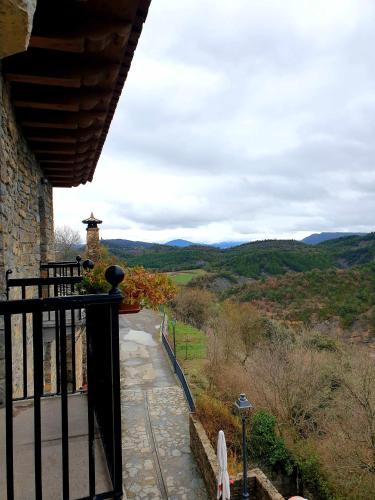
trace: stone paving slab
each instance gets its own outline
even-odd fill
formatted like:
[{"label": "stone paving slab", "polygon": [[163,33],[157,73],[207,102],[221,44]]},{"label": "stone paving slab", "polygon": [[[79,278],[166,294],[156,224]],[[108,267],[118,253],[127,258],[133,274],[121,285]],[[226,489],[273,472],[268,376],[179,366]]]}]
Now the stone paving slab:
[{"label": "stone paving slab", "polygon": [[188,422],[189,410],[182,390],[175,377],[159,340],[159,330],[160,316],[151,311],[143,311],[139,314],[122,316],[120,322],[121,373],[122,401],[123,469],[125,494],[127,499],[162,500],[204,500],[208,499],[202,478],[191,453]]}]

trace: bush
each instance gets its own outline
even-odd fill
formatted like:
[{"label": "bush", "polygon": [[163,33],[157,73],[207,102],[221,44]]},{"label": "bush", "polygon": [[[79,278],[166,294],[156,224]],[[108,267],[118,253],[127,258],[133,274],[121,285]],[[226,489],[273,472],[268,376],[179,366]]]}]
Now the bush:
[{"label": "bush", "polygon": [[315,454],[312,454],[303,458],[299,457],[295,460],[302,479],[305,494],[308,494],[320,500],[329,500],[333,498],[328,483],[322,470],[320,462]]},{"label": "bush", "polygon": [[303,455],[294,454],[289,451],[283,439],[276,434],[276,418],[268,412],[263,410],[256,413],[252,421],[250,440],[249,453],[256,459],[260,460],[262,464],[270,467],[274,470],[278,470],[289,476],[298,471],[298,475],[302,478],[303,488],[316,499],[323,500],[330,500],[332,496],[331,492],[317,456],[307,446],[303,448]]},{"label": "bush", "polygon": [[310,338],[308,339],[307,344],[310,348],[320,351],[327,351],[334,352],[338,350],[338,346],[336,341],[326,336],[319,334],[315,334]]},{"label": "bush", "polygon": [[292,474],[294,466],[294,462],[285,444],[283,439],[276,434],[276,418],[269,412],[263,410],[256,413],[252,420],[249,444],[249,455],[258,460],[263,464],[282,471],[288,475]]},{"label": "bush", "polygon": [[172,308],[178,319],[184,322],[192,325],[199,329],[203,327],[209,317],[213,302],[213,298],[212,294],[206,291],[197,289],[187,288],[181,288],[178,294],[172,304]]},{"label": "bush", "polygon": [[215,450],[216,448],[217,436],[219,431],[223,430],[225,434],[228,450],[232,455],[236,455],[241,449],[241,425],[237,417],[233,415],[230,409],[222,402],[207,394],[203,394],[196,400],[196,413],[202,424]]}]

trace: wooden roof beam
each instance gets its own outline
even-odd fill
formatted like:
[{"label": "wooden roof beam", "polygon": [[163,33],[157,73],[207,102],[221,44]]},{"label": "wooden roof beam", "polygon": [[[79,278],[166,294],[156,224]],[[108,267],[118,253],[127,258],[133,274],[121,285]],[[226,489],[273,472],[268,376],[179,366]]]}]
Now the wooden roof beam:
[{"label": "wooden roof beam", "polygon": [[[34,129],[29,131],[29,132],[25,134],[26,139],[31,143],[38,142],[50,143],[67,144],[75,144],[78,142],[76,137],[72,135],[47,135],[45,136],[42,134],[43,130],[38,130]],[[57,130],[53,132],[57,132]]]},{"label": "wooden roof beam", "polygon": [[119,64],[113,63],[100,56],[95,57],[91,56],[67,54],[63,53],[59,54],[54,54],[53,52],[36,49],[29,49],[26,53],[17,55],[5,61],[4,67],[3,71],[8,81],[21,83],[54,86],[72,88],[79,88],[83,86],[91,87],[100,85],[101,87],[111,89],[113,84],[116,80],[120,69]]},{"label": "wooden roof beam", "polygon": [[43,163],[70,164],[83,163],[87,163],[91,162],[94,158],[95,154],[91,152],[89,153],[85,153],[77,154],[73,157],[68,157],[63,154],[56,154],[49,152],[48,153],[38,154],[38,162]]},{"label": "wooden roof beam", "polygon": [[85,162],[78,162],[72,166],[72,165],[68,164],[56,163],[57,164],[49,163],[48,162],[43,164],[43,171],[46,171],[51,173],[55,172],[56,173],[63,173],[69,171],[75,171],[81,173],[85,171],[86,167],[87,166]]},{"label": "wooden roof beam", "polygon": [[84,144],[100,137],[102,131],[102,127],[93,127],[83,130],[66,131],[42,128],[41,129],[35,128],[25,128],[25,136],[29,142],[38,142],[76,144]]},{"label": "wooden roof beam", "polygon": [[74,53],[95,52],[102,52],[108,45],[113,44],[120,48],[124,47],[128,40],[132,30],[132,24],[129,22],[120,22],[114,20],[101,22],[97,20],[90,20],[85,26],[79,25],[75,30],[67,31],[61,33],[55,32],[50,33],[46,32],[37,32],[30,38],[30,47],[37,48]]},{"label": "wooden roof beam", "polygon": [[106,113],[104,112],[89,111],[74,113],[52,113],[49,111],[34,111],[33,113],[23,112],[19,114],[19,120],[23,126],[31,128],[38,127],[36,128],[66,129],[75,130],[81,128],[83,129],[88,128],[94,125],[104,124],[106,117]]},{"label": "wooden roof beam", "polygon": [[66,71],[54,72],[48,70],[44,72],[46,73],[30,71],[21,67],[10,72],[6,72],[6,77],[9,82],[18,82],[31,84],[73,88],[79,88],[83,86],[94,86],[101,85],[110,86],[116,79],[119,69],[115,64],[109,66],[102,66],[99,71],[95,69],[79,70],[75,70],[64,69]]},{"label": "wooden roof beam", "polygon": [[13,102],[16,107],[23,108],[37,109],[59,111],[77,112],[81,110],[91,110],[100,107],[100,111],[106,111],[112,96],[110,92],[100,91],[86,93],[81,92],[82,95],[71,95],[59,92],[57,94],[50,91],[46,96],[46,91],[42,92],[39,86],[30,86],[35,88],[28,91],[23,90],[14,92],[14,97]]},{"label": "wooden roof beam", "polygon": [[63,154],[68,156],[84,153],[93,149],[94,145],[90,142],[81,144],[63,144],[59,143],[55,144],[47,144],[43,143],[33,143],[33,152],[36,154],[50,153],[55,154]]}]

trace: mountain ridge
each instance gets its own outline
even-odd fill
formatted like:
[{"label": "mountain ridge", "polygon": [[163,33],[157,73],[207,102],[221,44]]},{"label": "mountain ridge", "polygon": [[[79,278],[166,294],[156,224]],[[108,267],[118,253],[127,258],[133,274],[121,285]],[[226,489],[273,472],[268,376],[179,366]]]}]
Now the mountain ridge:
[{"label": "mountain ridge", "polygon": [[321,243],[325,241],[342,238],[350,236],[364,236],[368,233],[352,232],[322,232],[320,233],[314,233],[303,239],[301,241],[307,244],[315,245]]}]

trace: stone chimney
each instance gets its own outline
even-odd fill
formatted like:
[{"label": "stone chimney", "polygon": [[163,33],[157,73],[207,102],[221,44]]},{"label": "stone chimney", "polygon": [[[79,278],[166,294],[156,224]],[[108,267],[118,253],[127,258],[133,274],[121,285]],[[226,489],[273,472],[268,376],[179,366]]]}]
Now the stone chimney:
[{"label": "stone chimney", "polygon": [[98,224],[102,224],[102,221],[94,217],[93,213],[92,211],[90,217],[82,221],[83,223],[87,225],[86,232],[87,230],[87,239],[86,248],[87,258],[91,260],[95,263],[100,259],[100,248],[99,231]]}]

